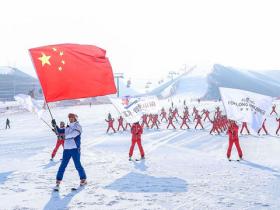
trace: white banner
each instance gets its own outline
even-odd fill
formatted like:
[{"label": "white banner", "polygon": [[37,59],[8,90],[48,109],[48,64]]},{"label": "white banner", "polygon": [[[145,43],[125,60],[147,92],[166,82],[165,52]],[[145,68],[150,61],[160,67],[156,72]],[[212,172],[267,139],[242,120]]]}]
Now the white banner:
[{"label": "white banner", "polygon": [[119,98],[110,98],[111,101],[114,106],[121,115],[122,115],[126,122],[130,123],[134,123],[135,122],[140,121],[141,117],[141,113],[139,112],[138,114],[137,110],[134,110],[137,105],[136,104],[138,103],[137,100],[134,100],[129,103],[130,102],[125,102],[125,101]]},{"label": "white banner", "polygon": [[31,98],[31,96],[22,94],[17,94],[19,95],[14,96],[15,100],[26,109],[31,112],[37,114],[40,119],[45,110],[42,107],[37,101]]},{"label": "white banner", "polygon": [[230,119],[241,122],[246,122],[251,124],[252,128],[256,131],[260,128],[267,112],[271,109],[272,103],[272,97],[252,92],[241,90],[240,89],[224,88],[221,87],[219,88],[222,99],[227,115],[228,119]]},{"label": "white banner", "polygon": [[135,98],[129,97],[125,97],[121,99],[119,98],[110,98],[111,101],[117,110],[122,115],[126,122],[130,123],[134,123],[135,122],[140,121],[143,114],[157,114],[160,110],[158,98],[154,96],[149,97]]},{"label": "white banner", "polygon": [[139,106],[143,114],[158,114],[160,110],[160,107],[158,98],[155,96],[147,96],[149,97],[144,97],[138,98],[139,100]]}]

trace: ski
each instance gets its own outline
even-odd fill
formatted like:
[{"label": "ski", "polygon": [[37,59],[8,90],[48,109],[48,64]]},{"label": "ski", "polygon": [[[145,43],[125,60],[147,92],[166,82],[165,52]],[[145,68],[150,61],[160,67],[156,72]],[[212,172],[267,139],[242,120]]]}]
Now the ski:
[{"label": "ski", "polygon": [[134,161],[139,162],[137,161],[145,160],[145,158],[139,158],[141,159],[136,158],[134,159],[130,158],[129,161]]},{"label": "ski", "polygon": [[235,161],[236,162],[240,162],[244,159],[228,159],[229,162]]}]

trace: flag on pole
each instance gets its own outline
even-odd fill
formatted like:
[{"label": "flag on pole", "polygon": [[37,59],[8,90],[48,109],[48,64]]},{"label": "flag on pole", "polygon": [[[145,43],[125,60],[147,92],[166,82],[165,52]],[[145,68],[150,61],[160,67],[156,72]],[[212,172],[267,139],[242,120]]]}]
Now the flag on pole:
[{"label": "flag on pole", "polygon": [[19,94],[15,96],[14,95],[15,100],[24,108],[28,110],[29,112],[37,114],[37,116],[41,119],[44,112],[45,111],[39,103],[28,95],[23,94]]},{"label": "flag on pole", "polygon": [[90,45],[68,44],[60,44],[56,45],[52,45],[29,49],[30,54],[43,90],[46,102],[52,102],[61,100],[82,98],[107,95],[110,94],[115,94],[117,91],[115,85],[111,64],[106,56],[106,51],[98,47]]},{"label": "flag on pole", "polygon": [[241,122],[246,122],[251,124],[252,128],[256,131],[260,128],[265,117],[272,105],[272,97],[248,91],[238,89],[226,88],[220,87],[219,89],[224,106],[227,114],[227,118],[230,119]]},{"label": "flag on pole", "polygon": [[134,123],[140,121],[141,117],[141,113],[139,109],[138,110],[138,105],[139,101],[137,99],[133,99],[131,100],[127,98],[124,100],[125,99],[115,98],[110,98],[110,100],[116,109],[121,115],[127,123]]},{"label": "flag on pole", "polygon": [[122,116],[125,120],[126,122],[131,123],[139,122],[143,114],[157,114],[160,110],[158,98],[155,96],[151,96],[149,97],[140,97],[142,98],[133,97],[115,98],[110,98],[111,101],[114,106],[117,110]]}]

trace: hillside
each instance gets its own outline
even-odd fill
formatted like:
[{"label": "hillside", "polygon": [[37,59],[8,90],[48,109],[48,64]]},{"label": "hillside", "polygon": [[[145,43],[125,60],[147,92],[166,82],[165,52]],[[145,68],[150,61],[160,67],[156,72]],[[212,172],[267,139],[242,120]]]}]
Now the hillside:
[{"label": "hillside", "polygon": [[241,70],[230,67],[226,67],[218,64],[215,64],[212,68],[206,75],[188,74],[184,74],[172,81],[167,82],[158,87],[147,94],[142,95],[156,95],[160,98],[175,97],[189,99],[195,99],[200,98],[210,100],[216,100],[220,99],[219,87],[224,87],[241,89],[275,97],[280,97],[280,71],[270,71],[260,72]]},{"label": "hillside", "polygon": [[13,100],[13,96],[17,94],[27,94],[34,89],[34,93],[36,98],[40,98],[42,97],[41,90],[38,80],[23,72],[16,68],[14,68],[6,66],[2,67],[0,67],[0,100],[3,101]]}]

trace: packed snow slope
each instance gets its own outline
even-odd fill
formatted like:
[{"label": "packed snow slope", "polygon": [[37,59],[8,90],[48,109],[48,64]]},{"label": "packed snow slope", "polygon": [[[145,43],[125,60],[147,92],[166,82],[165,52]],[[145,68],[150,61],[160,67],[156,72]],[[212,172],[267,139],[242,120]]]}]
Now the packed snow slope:
[{"label": "packed snow slope", "polygon": [[[230,162],[225,159],[228,139],[225,135],[208,135],[211,125],[207,122],[204,130],[194,130],[194,122],[190,123],[191,130],[167,130],[165,122],[160,125],[160,130],[145,129],[142,140],[146,155],[146,161],[134,162],[128,162],[128,154],[131,138],[130,133],[126,131],[113,134],[105,134],[107,127],[104,120],[109,110],[116,119],[117,114],[111,105],[96,105],[91,107],[87,106],[59,107],[53,109],[53,113],[57,121],[66,120],[67,113],[72,112],[78,113],[80,122],[83,127],[81,159],[87,174],[89,183],[83,190],[71,192],[71,188],[77,186],[79,182],[78,175],[71,160],[66,171],[60,192],[53,192],[52,187],[54,186],[56,173],[60,164],[61,148],[53,163],[49,161],[51,153],[56,141],[54,134],[44,123],[28,112],[2,114],[0,127],[4,128],[4,118],[9,117],[11,121],[11,130],[0,129],[0,209],[90,209],[183,209],[234,209],[280,209],[280,137],[275,135],[276,125],[275,116],[268,116],[268,130],[271,135],[267,136],[246,135],[240,137],[245,160],[241,162]],[[211,112],[220,104],[212,102],[188,103],[190,111],[194,105],[200,110],[207,107]],[[234,148],[232,154],[233,160],[237,158],[236,151]],[[140,157],[136,146],[134,157]],[[50,121],[46,112],[44,119]],[[182,103],[178,108],[182,113]],[[278,101],[278,112],[280,106]],[[178,129],[179,124],[175,123]]]},{"label": "packed snow slope", "polygon": [[252,71],[242,71],[229,67],[227,67],[217,64],[213,66],[213,70],[211,74],[209,74],[207,78],[208,88],[204,98],[209,99],[220,99],[220,94],[218,88],[221,87],[233,88],[245,90],[254,92],[274,97],[278,97],[280,94],[280,71],[269,71],[265,73],[261,73]]},{"label": "packed snow slope", "polygon": [[145,95],[156,95],[161,98],[166,98],[171,96],[176,97],[188,99],[196,99],[200,98],[210,100],[216,100],[220,99],[219,87],[225,87],[232,88],[241,89],[275,97],[280,96],[280,71],[275,70],[275,71],[258,72],[245,70],[241,70],[230,67],[222,66],[224,65],[215,64],[210,71],[208,70],[202,71],[200,74],[199,69],[195,69],[190,73],[184,74],[171,81],[165,83]]}]

